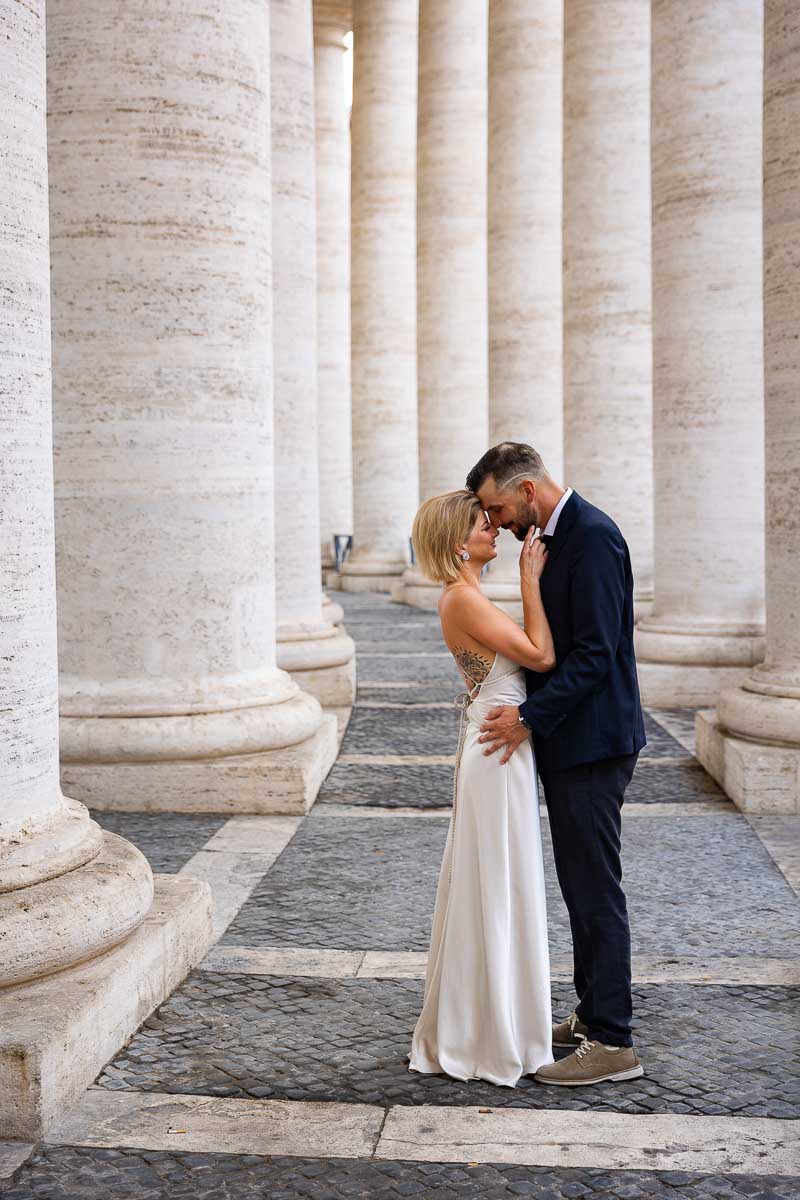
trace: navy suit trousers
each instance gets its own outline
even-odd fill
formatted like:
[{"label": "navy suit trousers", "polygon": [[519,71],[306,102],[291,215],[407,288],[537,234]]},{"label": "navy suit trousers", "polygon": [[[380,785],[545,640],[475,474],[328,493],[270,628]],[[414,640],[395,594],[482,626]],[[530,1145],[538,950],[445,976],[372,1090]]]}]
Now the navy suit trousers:
[{"label": "navy suit trousers", "polygon": [[635,753],[561,769],[539,768],[547,805],[557,875],[571,923],[574,959],[574,986],[578,997],[577,1014],[588,1029],[589,1038],[612,1046],[631,1046],[632,1001],[630,935],[626,900],[621,881],[621,807],[639,755]]}]

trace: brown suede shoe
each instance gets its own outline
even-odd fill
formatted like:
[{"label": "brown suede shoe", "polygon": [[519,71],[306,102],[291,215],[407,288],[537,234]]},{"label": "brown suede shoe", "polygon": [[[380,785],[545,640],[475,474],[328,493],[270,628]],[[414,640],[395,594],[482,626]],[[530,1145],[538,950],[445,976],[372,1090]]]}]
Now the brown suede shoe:
[{"label": "brown suede shoe", "polygon": [[569,1046],[574,1047],[579,1045],[586,1035],[587,1031],[586,1025],[577,1017],[577,1013],[573,1011],[568,1018],[559,1023],[553,1023],[552,1042],[554,1046]]},{"label": "brown suede shoe", "polygon": [[582,1086],[607,1081],[621,1081],[643,1076],[644,1070],[631,1046],[609,1049],[601,1043],[584,1039],[574,1053],[550,1065],[543,1067],[534,1074],[534,1079],[540,1083],[564,1086]]}]

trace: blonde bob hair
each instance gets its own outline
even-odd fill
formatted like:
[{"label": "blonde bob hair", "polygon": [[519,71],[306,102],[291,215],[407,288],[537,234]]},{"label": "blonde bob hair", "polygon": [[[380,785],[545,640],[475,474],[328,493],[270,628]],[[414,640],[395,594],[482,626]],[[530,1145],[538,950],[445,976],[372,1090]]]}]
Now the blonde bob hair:
[{"label": "blonde bob hair", "polygon": [[425,576],[436,583],[447,584],[460,578],[461,559],[455,548],[457,544],[465,544],[476,520],[484,512],[476,493],[463,489],[431,497],[421,505],[415,517],[412,530],[412,542],[418,565]]}]

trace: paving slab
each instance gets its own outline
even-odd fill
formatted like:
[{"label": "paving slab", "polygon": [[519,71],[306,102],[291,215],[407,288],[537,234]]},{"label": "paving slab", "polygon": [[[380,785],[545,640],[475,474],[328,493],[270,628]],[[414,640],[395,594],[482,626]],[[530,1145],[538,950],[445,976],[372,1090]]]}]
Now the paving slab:
[{"label": "paving slab", "polygon": [[[338,819],[313,810],[278,860],[256,886],[224,936],[224,943],[251,946],[310,946],[333,949],[427,951],[435,892],[449,818],[398,816],[380,820],[356,814]],[[648,818],[643,805],[635,817],[624,818],[623,863],[635,954],[691,956],[698,953],[722,957],[752,955],[787,959],[796,956],[800,932],[800,909],[794,893],[743,816],[732,812]],[[567,915],[554,874],[547,822],[543,826],[551,951],[555,957],[569,952],[571,944]]]},{"label": "paving slab", "polygon": [[98,1149],[83,1147],[47,1146],[40,1148],[4,1194],[5,1200],[103,1200],[129,1197],[134,1200],[173,1200],[176,1196],[202,1200],[397,1200],[402,1196],[428,1200],[519,1200],[559,1200],[563,1197],[639,1200],[740,1200],[767,1197],[771,1200],[795,1200],[800,1193],[800,1175],[751,1174],[719,1175],[690,1171],[621,1171],[563,1167],[539,1168],[514,1164],[413,1162],[409,1161],[243,1155],[148,1150],[137,1148]]},{"label": "paving slab", "polygon": [[159,873],[176,873],[226,823],[226,817],[207,814],[184,814],[161,812],[126,812],[92,811],[91,815],[101,827],[126,839],[138,847],[147,858],[153,871]]},{"label": "paving slab", "polygon": [[[800,988],[637,984],[634,988],[634,1037],[647,1072],[641,1079],[577,1089],[545,1087],[526,1077],[517,1088],[498,1087],[478,1080],[467,1082],[409,1072],[406,1062],[411,1036],[422,1003],[423,983],[417,979],[331,979],[222,974],[197,970],[144,1026],[99,1078],[103,1089],[373,1104],[479,1105],[621,1112],[800,1118],[800,1038],[797,1020]],[[553,1012],[566,1016],[575,1000],[567,983],[553,984]]]}]

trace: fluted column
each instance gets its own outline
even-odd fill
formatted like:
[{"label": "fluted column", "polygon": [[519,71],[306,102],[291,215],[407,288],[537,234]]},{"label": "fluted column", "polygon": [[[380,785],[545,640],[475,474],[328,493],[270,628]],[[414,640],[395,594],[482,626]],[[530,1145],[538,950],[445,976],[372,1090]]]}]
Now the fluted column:
[{"label": "fluted column", "polygon": [[318,359],[319,408],[318,429],[320,497],[320,528],[323,569],[334,565],[333,536],[353,533],[350,334],[350,142],[349,113],[344,92],[344,38],[352,27],[352,0],[313,0],[315,74],[317,263]]},{"label": "fluted column", "polygon": [[766,436],[766,590],[767,638],[765,662],[755,667],[742,686],[722,690],[717,714],[700,713],[697,723],[698,756],[742,810],[800,814],[800,518],[797,511],[800,492],[800,347],[797,336],[797,315],[800,310],[800,132],[800,12],[791,0],[767,0],[765,15],[764,134],[764,318]]},{"label": "fluted column", "polygon": [[[488,247],[489,413],[491,445],[506,440],[530,443],[538,450],[551,474],[560,481],[563,467],[562,204],[562,160],[563,0],[489,0]],[[484,591],[512,611],[520,611],[518,580],[519,544],[506,532],[498,539],[498,556],[487,577]]]},{"label": "fluted column", "polygon": [[[308,805],[335,752],[334,721],[275,664],[273,481],[269,8],[252,0],[234,0],[225,7],[203,0],[188,12],[165,0],[138,9],[120,0],[53,0],[49,71],[55,430],[63,777],[76,794],[100,807],[184,810],[297,811]],[[298,514],[279,509],[279,520],[294,524]]]},{"label": "fluted column", "polygon": [[[417,139],[417,345],[419,466],[421,499],[463,486],[465,473],[488,447],[486,222],[487,152],[487,0],[421,0],[419,11],[419,85]],[[398,600],[423,607],[436,608],[441,589],[411,567],[393,596]]]},{"label": "fluted column", "polygon": [[[0,727],[0,987],[31,980],[90,959],[118,944],[142,922],[153,900],[153,878],[145,857],[124,839],[102,832],[82,804],[64,797],[59,784],[55,580],[53,500],[44,0],[24,5],[0,0],[0,160],[3,164],[3,187],[0,193],[0,255],[5,283],[0,295]],[[36,1086],[26,1074],[25,1046],[16,1049],[21,1091]],[[25,1000],[21,991],[5,1007],[6,1021]],[[14,1096],[17,1084],[6,1072],[3,1084]]]},{"label": "fluted column", "polygon": [[701,0],[690,6],[655,0],[652,9],[652,132],[655,593],[653,614],[638,625],[636,642],[643,700],[656,705],[714,703],[721,684],[739,681],[763,655],[763,411],[761,273],[761,167],[762,5],[760,0]]},{"label": "fluted column", "polygon": [[652,608],[653,575],[651,278],[650,267],[650,0],[565,0],[564,225],[564,480],[617,521],[628,542],[633,563],[637,616]]},{"label": "fluted column", "polygon": [[315,150],[314,141],[314,63],[311,0],[273,0],[270,6],[271,44],[272,239],[275,399],[275,570],[277,613],[277,664],[326,706],[348,709],[356,691],[353,640],[322,615],[319,502],[316,277]]},{"label": "fluted column", "polygon": [[352,354],[354,549],[340,576],[343,590],[389,590],[407,564],[410,533],[418,497],[416,382],[415,193],[417,62],[417,6],[407,0],[354,0],[354,90],[352,124],[351,264],[352,268]]}]

